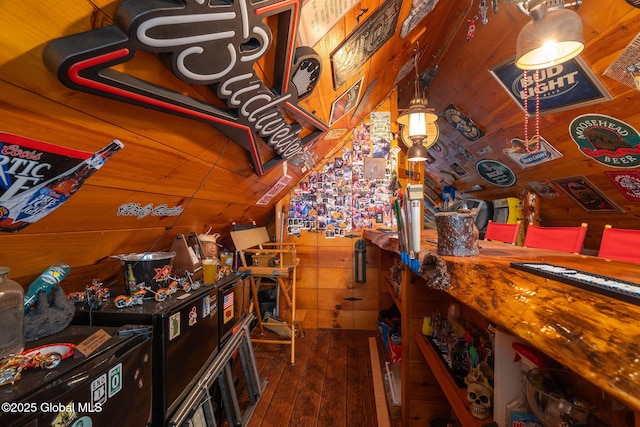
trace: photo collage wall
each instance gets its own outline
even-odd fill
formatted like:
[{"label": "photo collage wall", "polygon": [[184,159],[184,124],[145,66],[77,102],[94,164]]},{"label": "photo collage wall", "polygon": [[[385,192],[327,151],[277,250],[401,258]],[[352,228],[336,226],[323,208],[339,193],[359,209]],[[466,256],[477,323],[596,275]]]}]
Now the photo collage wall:
[{"label": "photo collage wall", "polygon": [[392,209],[391,200],[393,196],[392,185],[392,172],[395,168],[396,159],[391,150],[391,115],[387,112],[371,113],[369,122],[356,127],[351,135],[351,141],[342,148],[340,156],[326,162],[314,171],[293,190],[289,206],[287,232],[291,235],[300,235],[303,230],[314,232],[322,232],[326,238],[353,237],[353,233],[367,228],[380,227],[395,227],[395,219]]}]

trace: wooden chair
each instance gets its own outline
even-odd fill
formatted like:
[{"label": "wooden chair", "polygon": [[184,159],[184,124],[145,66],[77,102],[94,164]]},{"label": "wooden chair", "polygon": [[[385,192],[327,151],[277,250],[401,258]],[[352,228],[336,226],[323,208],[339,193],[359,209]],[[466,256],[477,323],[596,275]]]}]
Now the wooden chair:
[{"label": "wooden chair", "polygon": [[522,222],[518,221],[514,224],[496,223],[490,220],[489,220],[487,224],[484,240],[494,240],[515,245],[517,241],[518,234],[520,229],[521,223]]},{"label": "wooden chair", "polygon": [[587,223],[582,223],[581,226],[569,227],[547,227],[537,226],[533,224],[529,224],[527,228],[523,247],[547,249],[578,254],[581,252],[587,229]]},{"label": "wooden chair", "polygon": [[[296,268],[299,262],[295,250],[295,243],[278,243],[270,242],[269,236],[265,227],[260,227],[240,230],[231,232],[231,236],[242,264],[242,266],[237,269],[248,273],[252,300],[250,311],[254,310],[261,333],[264,334],[265,327],[279,335],[282,339],[251,339],[254,342],[291,345],[291,365],[295,364],[296,312]],[[275,286],[278,294],[278,306],[282,300],[286,308],[286,312],[277,313],[279,317],[287,316],[283,321],[264,321],[258,300],[258,292],[262,286]],[[251,264],[246,260],[251,259]]]},{"label": "wooden chair", "polygon": [[630,262],[640,264],[640,230],[632,229],[613,228],[612,226],[607,224],[604,228],[598,254],[598,257],[612,260],[616,260]]}]

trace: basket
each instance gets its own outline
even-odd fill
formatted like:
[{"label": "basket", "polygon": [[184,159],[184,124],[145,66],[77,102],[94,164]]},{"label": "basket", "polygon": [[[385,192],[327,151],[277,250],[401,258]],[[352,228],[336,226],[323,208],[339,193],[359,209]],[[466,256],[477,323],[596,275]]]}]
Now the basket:
[{"label": "basket", "polygon": [[537,368],[530,370],[527,374],[527,397],[530,408],[545,427],[581,426],[592,427],[615,426],[624,424],[610,424],[611,420],[619,417],[623,420],[625,406],[616,400],[604,394],[604,392],[581,377],[571,371],[562,369],[545,369]]}]

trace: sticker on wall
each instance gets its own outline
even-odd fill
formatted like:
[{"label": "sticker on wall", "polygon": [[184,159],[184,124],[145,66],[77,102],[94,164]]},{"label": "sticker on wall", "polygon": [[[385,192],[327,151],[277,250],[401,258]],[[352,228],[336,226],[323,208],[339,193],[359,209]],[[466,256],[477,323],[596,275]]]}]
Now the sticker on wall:
[{"label": "sticker on wall", "polygon": [[640,172],[634,171],[630,172],[614,171],[607,171],[606,174],[613,182],[628,201],[640,202]]},{"label": "sticker on wall", "polygon": [[457,163],[452,163],[450,166],[450,167],[458,176],[462,176],[467,175],[468,172],[461,166]]},{"label": "sticker on wall", "polygon": [[181,332],[180,328],[181,318],[180,312],[179,312],[172,314],[169,318],[169,341],[173,340],[179,336]]},{"label": "sticker on wall", "polygon": [[358,104],[357,108],[356,108],[351,116],[352,121],[354,117],[359,116],[362,111],[366,106],[368,100],[373,90],[376,85],[378,80],[376,79],[370,83],[361,98]]},{"label": "sticker on wall", "polygon": [[561,195],[553,184],[548,180],[537,181],[529,182],[528,185],[530,187],[538,194],[542,197],[546,199],[553,199],[561,197]]},{"label": "sticker on wall", "polygon": [[285,173],[256,203],[258,205],[266,205],[291,182],[293,178],[289,175],[286,174],[286,168]]},{"label": "sticker on wall", "polygon": [[403,23],[401,28],[400,37],[403,39],[414,29],[418,26],[422,19],[434,9],[437,4],[439,0],[412,0],[412,8],[407,19]]},{"label": "sticker on wall", "polygon": [[590,213],[622,213],[623,211],[612,202],[605,197],[596,187],[583,176],[570,177],[552,180],[552,182],[562,190],[580,206],[586,211]]},{"label": "sticker on wall", "polygon": [[326,140],[332,140],[339,139],[347,132],[347,128],[336,128],[328,131],[325,135],[323,139]]},{"label": "sticker on wall", "polygon": [[634,168],[640,166],[640,133],[634,128],[628,124],[612,117],[598,114],[586,114],[577,117],[569,124],[569,134],[584,155],[598,162],[607,166],[621,168]]},{"label": "sticker on wall", "polygon": [[501,187],[508,187],[513,186],[516,182],[516,176],[510,168],[502,163],[494,160],[481,160],[476,163],[476,170],[482,179],[494,185]]},{"label": "sticker on wall", "polygon": [[59,207],[70,197],[77,192],[86,180],[105,164],[107,160],[124,146],[120,141],[114,140],[96,153],[86,152],[58,146],[40,141],[12,134],[0,133],[0,231],[18,231],[41,219]]},{"label": "sticker on wall", "polygon": [[456,152],[463,158],[468,161],[472,161],[474,158],[472,154],[465,148],[461,145],[456,143],[455,148]]},{"label": "sticker on wall", "polygon": [[475,141],[483,137],[485,134],[474,122],[460,111],[454,104],[450,104],[444,111],[444,116],[448,123],[455,127],[464,137],[470,141]]},{"label": "sticker on wall", "polygon": [[449,153],[448,148],[442,141],[438,141],[431,147],[430,151],[431,150],[434,152],[439,156],[443,158],[447,157]]},{"label": "sticker on wall", "polygon": [[211,307],[211,302],[212,298],[208,295],[201,299],[201,304],[202,318],[209,318],[212,312]]},{"label": "sticker on wall", "polygon": [[172,216],[180,216],[184,210],[181,204],[170,208],[167,204],[162,204],[155,207],[150,203],[143,205],[139,203],[126,203],[118,207],[117,216],[132,216],[137,218],[138,220],[150,215],[153,216],[167,217]]},{"label": "sticker on wall", "polygon": [[638,34],[625,48],[614,61],[602,74],[636,90],[640,91],[640,34]]},{"label": "sticker on wall", "polygon": [[527,146],[524,141],[518,138],[513,138],[511,141],[512,147],[503,150],[503,153],[507,155],[521,167],[524,168],[535,166],[562,157],[562,154],[557,150],[541,136],[539,136],[539,140],[540,144],[538,150],[534,151],[535,152],[530,151],[532,146],[531,141]]},{"label": "sticker on wall", "polygon": [[364,77],[361,77],[357,82],[341,95],[332,103],[330,117],[330,127],[350,111],[356,107],[362,86]]}]

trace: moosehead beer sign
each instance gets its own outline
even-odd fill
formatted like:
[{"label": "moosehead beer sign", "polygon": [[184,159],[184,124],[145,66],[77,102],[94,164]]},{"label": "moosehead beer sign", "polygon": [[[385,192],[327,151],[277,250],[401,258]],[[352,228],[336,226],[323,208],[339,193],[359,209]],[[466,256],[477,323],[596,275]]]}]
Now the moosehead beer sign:
[{"label": "moosehead beer sign", "polygon": [[569,124],[569,132],[571,137],[584,155],[606,166],[621,168],[637,168],[640,164],[640,133],[630,125],[615,118],[599,114],[586,114],[577,117]]},{"label": "moosehead beer sign", "polygon": [[[257,174],[261,175],[284,160],[301,158],[305,146],[320,138],[328,126],[297,104],[314,90],[321,71],[320,57],[309,47],[294,47],[301,0],[281,0],[214,2],[199,0],[125,0],[117,7],[113,25],[54,40],[44,48],[44,61],[48,68],[57,75],[62,83],[73,89],[209,123],[248,151]],[[139,50],[157,54],[179,79],[189,84],[207,86],[228,108],[223,108],[191,97],[113,69],[116,65],[131,61]],[[268,87],[255,72],[253,64],[268,55],[274,60],[272,87]],[[272,31],[265,21],[269,16],[277,20],[277,44],[272,52]],[[259,142],[267,143],[276,153],[275,157],[264,162]]]}]

